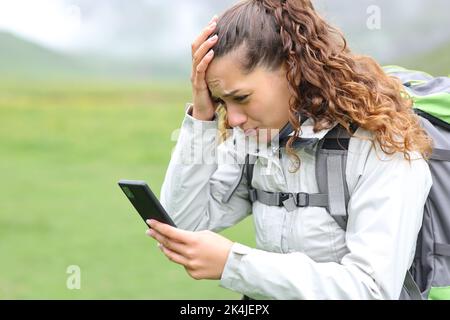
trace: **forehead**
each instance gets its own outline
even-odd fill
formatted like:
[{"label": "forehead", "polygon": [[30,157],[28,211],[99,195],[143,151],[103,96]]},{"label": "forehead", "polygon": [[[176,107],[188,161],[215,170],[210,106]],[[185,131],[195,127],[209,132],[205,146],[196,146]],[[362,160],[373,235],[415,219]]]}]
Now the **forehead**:
[{"label": "forehead", "polygon": [[206,81],[208,85],[211,89],[215,88],[234,89],[227,87],[233,86],[237,83],[245,81],[249,76],[244,74],[241,69],[238,60],[236,56],[232,54],[227,55],[217,59],[213,59],[208,67],[206,74]]},{"label": "forehead", "polygon": [[275,82],[279,81],[279,72],[273,72],[259,66],[254,69],[251,73],[245,74],[242,70],[238,58],[232,54],[228,54],[228,55],[212,60],[208,68],[205,76],[208,87],[213,94],[220,94],[236,90],[253,90],[256,88],[262,88]]}]

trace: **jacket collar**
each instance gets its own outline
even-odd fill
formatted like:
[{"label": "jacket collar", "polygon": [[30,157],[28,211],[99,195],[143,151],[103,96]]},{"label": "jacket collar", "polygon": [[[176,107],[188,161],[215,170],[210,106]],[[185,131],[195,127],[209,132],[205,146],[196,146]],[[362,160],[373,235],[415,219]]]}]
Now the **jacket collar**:
[{"label": "jacket collar", "polygon": [[[314,123],[312,119],[308,117],[301,126],[301,134],[299,138],[302,139],[308,139],[312,138],[320,140],[321,139],[338,124],[337,122],[331,127],[328,129],[324,129],[320,131],[316,132],[315,133],[313,129],[314,127]],[[289,136],[294,136],[294,132],[291,128],[291,133],[290,131]],[[287,124],[290,125],[290,123]]]}]

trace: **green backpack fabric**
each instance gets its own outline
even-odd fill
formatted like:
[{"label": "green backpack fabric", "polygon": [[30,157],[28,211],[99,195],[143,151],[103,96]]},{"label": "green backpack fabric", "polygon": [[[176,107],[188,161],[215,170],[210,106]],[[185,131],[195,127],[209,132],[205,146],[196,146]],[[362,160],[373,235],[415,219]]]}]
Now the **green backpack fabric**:
[{"label": "green backpack fabric", "polygon": [[384,71],[389,75],[395,76],[401,80],[407,92],[414,99],[414,109],[421,115],[424,113],[431,116],[438,121],[439,124],[450,129],[450,77],[435,77],[425,72],[421,71],[409,70],[399,66],[391,65],[383,67]]}]

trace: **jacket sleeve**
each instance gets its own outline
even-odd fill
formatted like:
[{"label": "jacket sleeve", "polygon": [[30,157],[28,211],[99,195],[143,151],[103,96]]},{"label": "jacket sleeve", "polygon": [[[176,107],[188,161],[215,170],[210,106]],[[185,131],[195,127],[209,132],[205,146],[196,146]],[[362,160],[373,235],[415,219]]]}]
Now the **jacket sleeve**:
[{"label": "jacket sleeve", "polygon": [[217,113],[214,121],[201,121],[194,118],[190,115],[191,111],[190,104],[187,104],[188,109],[184,118],[177,142],[171,158],[161,190],[161,202],[163,206],[179,228],[192,231],[207,230],[220,231],[235,224],[250,214],[251,205],[248,199],[248,192],[243,179],[229,200],[225,203],[222,198],[228,192],[239,177],[241,172],[240,161],[228,146],[230,141],[226,141],[218,145],[217,140],[218,128]]},{"label": "jacket sleeve", "polygon": [[339,262],[317,263],[303,253],[297,252],[284,254],[262,251],[235,243],[230,251],[221,280],[220,285],[255,299],[398,299],[401,291],[405,275],[413,259],[418,232],[421,226],[424,204],[432,184],[430,171],[426,162],[422,159],[409,162],[403,159],[403,155],[397,153],[389,159],[380,159],[380,154],[372,150],[369,154],[363,171],[353,190],[348,208],[349,218],[346,235],[346,243],[349,251]]}]

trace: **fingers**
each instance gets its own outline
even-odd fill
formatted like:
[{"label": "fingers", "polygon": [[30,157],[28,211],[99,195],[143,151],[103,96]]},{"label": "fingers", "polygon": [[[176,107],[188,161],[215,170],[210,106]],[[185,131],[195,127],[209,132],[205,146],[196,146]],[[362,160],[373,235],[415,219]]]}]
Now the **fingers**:
[{"label": "fingers", "polygon": [[[210,50],[203,58],[200,62],[195,69],[194,77],[194,83],[199,90],[202,89],[207,89],[205,79],[206,75],[206,71],[208,67],[214,56],[214,51]],[[199,86],[199,82],[200,80],[202,85],[203,84],[205,85],[203,87]]]},{"label": "fingers", "polygon": [[166,248],[171,250],[178,254],[183,255],[187,250],[186,246],[185,245],[175,241],[169,239],[158,232],[152,229],[148,229],[146,233],[150,236],[157,240],[160,244]]},{"label": "fingers", "polygon": [[161,251],[165,254],[167,258],[171,261],[184,266],[186,267],[189,263],[189,260],[183,256],[174,251],[173,251],[166,247],[162,245],[160,245],[160,247]]},{"label": "fingers", "polygon": [[159,242],[158,246],[160,249],[166,256],[170,261],[180,264],[186,267],[189,265],[189,259],[182,254],[186,250],[185,246],[180,243],[178,243],[167,238],[153,229],[150,229],[145,232]]},{"label": "fingers", "polygon": [[194,41],[191,46],[192,52],[192,56],[193,58],[195,54],[201,45],[205,42],[209,35],[211,35],[214,30],[215,30],[218,17],[215,15],[210,22],[207,27],[203,29],[203,30],[200,34]]},{"label": "fingers", "polygon": [[213,19],[213,23],[203,30],[202,34],[195,40],[192,46],[192,55],[193,59],[192,64],[191,81],[194,86],[197,90],[206,90],[206,84],[204,75],[208,66],[212,59],[214,54],[210,49],[216,44],[218,39],[217,35],[207,38],[213,33],[216,28],[216,19]]},{"label": "fingers", "polygon": [[146,220],[147,224],[154,230],[166,237],[177,242],[184,243],[190,243],[193,237],[194,233],[173,227],[167,224],[162,223],[155,220]]},{"label": "fingers", "polygon": [[211,37],[203,42],[199,47],[197,51],[194,53],[193,58],[193,64],[194,66],[199,64],[204,56],[208,53],[213,46],[217,43],[218,36],[216,34]]},{"label": "fingers", "polygon": [[199,91],[208,89],[205,81],[206,71],[208,67],[214,56],[214,51],[209,49],[214,46],[219,38],[215,35],[201,45],[200,49],[196,52],[193,60],[191,80],[193,85],[195,89]]}]

